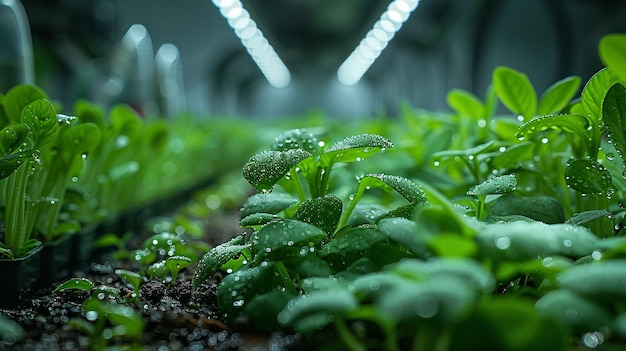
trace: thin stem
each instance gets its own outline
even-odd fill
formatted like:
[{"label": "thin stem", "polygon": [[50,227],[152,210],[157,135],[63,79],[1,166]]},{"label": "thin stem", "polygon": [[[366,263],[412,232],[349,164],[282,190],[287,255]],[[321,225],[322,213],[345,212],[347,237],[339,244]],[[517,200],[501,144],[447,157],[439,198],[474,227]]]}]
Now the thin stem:
[{"label": "thin stem", "polygon": [[300,202],[304,201],[306,200],[306,196],[302,187],[302,184],[299,177],[299,173],[294,169],[296,168],[292,168],[289,173],[291,178],[294,183]]},{"label": "thin stem", "polygon": [[295,295],[298,295],[298,293],[292,279],[291,278],[287,270],[282,261],[277,261],[276,263],[276,267],[281,277],[285,287],[289,292]]},{"label": "thin stem", "polygon": [[367,351],[366,347],[352,334],[346,324],[344,319],[340,315],[335,315],[334,324],[340,338],[348,350],[353,351]]}]

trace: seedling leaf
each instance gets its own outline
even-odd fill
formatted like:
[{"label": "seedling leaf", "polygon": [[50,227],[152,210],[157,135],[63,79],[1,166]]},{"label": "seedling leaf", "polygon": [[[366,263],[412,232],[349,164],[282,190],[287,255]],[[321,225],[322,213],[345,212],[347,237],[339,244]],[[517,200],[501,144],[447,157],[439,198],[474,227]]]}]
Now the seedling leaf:
[{"label": "seedling leaf", "polygon": [[272,145],[272,150],[279,151],[286,151],[292,149],[302,149],[314,155],[318,154],[321,149],[318,139],[316,138],[314,134],[305,129],[293,129],[287,131],[276,137]]},{"label": "seedling leaf", "polygon": [[480,196],[496,194],[502,194],[514,191],[517,185],[517,181],[515,175],[506,175],[494,177],[487,180],[480,184],[475,186],[466,193],[469,195]]},{"label": "seedling leaf", "polygon": [[243,227],[251,227],[263,225],[275,220],[279,220],[277,219],[281,218],[274,214],[268,213],[254,213],[247,216],[240,220],[239,225]]},{"label": "seedling leaf", "polygon": [[244,178],[259,191],[265,193],[270,192],[275,184],[280,180],[294,167],[303,160],[312,156],[310,152],[300,149],[291,149],[284,151],[266,151],[252,156],[244,166],[243,171]]},{"label": "seedling leaf", "polygon": [[311,224],[321,229],[329,236],[334,232],[341,216],[343,204],[341,200],[332,194],[326,194],[328,195],[307,200],[301,203],[293,218],[296,220]]},{"label": "seedling leaf", "polygon": [[84,291],[88,291],[94,288],[95,284],[90,280],[86,278],[72,278],[60,284],[52,292],[58,292],[63,290],[74,289]]},{"label": "seedling leaf", "polygon": [[20,148],[26,139],[30,131],[27,125],[23,124],[13,124],[15,125],[10,125],[0,130],[0,148],[1,156],[5,157],[11,154]]},{"label": "seedling leaf", "polygon": [[588,159],[577,159],[569,162],[565,171],[565,178],[567,185],[575,190],[584,194],[589,194],[602,193],[608,190],[612,182],[612,178],[606,167],[596,161]]},{"label": "seedling leaf", "polygon": [[195,269],[193,280],[193,287],[195,288],[203,281],[214,274],[225,264],[230,260],[239,255],[244,250],[249,247],[249,245],[239,244],[235,244],[236,240],[239,240],[239,236],[227,242],[221,244],[215,247],[203,255]]},{"label": "seedling leaf", "polygon": [[595,125],[600,125],[601,120],[603,117],[602,105],[607,93],[611,87],[616,81],[609,71],[606,68],[599,71],[593,76],[589,80],[583,89],[581,96],[581,106],[583,110],[591,119]]},{"label": "seedling leaf", "polygon": [[543,94],[540,99],[538,110],[538,115],[545,115],[557,113],[564,109],[575,95],[579,88],[581,83],[580,77],[574,76],[570,76],[556,82],[549,87]]},{"label": "seedling leaf", "polygon": [[276,259],[283,259],[292,256],[296,256],[309,253],[308,247],[318,243],[326,237],[326,233],[322,229],[308,223],[289,219],[285,219],[268,223],[259,230],[253,233],[250,239],[250,243],[252,248],[255,253],[255,260],[262,260],[267,258]]},{"label": "seedling leaf", "polygon": [[626,84],[626,64],[624,61],[624,56],[626,52],[626,35],[622,34],[608,34],[601,39],[599,45],[599,53],[600,57],[609,70],[618,76],[623,83]]},{"label": "seedling leaf", "polygon": [[382,150],[392,148],[393,144],[387,139],[381,136],[373,134],[362,134],[354,136],[346,137],[346,138],[332,145],[324,151],[320,159],[322,167],[327,167],[339,162],[350,162],[359,161],[369,157]]},{"label": "seedling leaf", "polygon": [[298,202],[297,199],[288,194],[282,193],[263,193],[250,196],[244,203],[241,209],[241,219],[255,213],[263,213],[276,214],[290,207]]},{"label": "seedling leaf", "polygon": [[386,236],[374,226],[366,225],[367,226],[356,227],[342,233],[324,245],[322,249],[319,253],[322,257],[332,254],[342,255],[353,252],[362,252],[372,248],[379,243],[386,239]]},{"label": "seedling leaf", "polygon": [[535,306],[539,312],[555,319],[574,329],[578,333],[584,333],[593,330],[600,330],[609,326],[611,322],[611,315],[606,309],[584,297],[578,295],[568,290],[560,289],[561,290],[552,291],[538,299]]},{"label": "seedling leaf", "polygon": [[472,118],[477,119],[481,118],[485,116],[486,109],[484,105],[481,100],[471,93],[464,90],[458,89],[452,89],[447,95],[447,102],[449,106],[457,112],[464,116]]},{"label": "seedling leaf", "polygon": [[604,209],[600,210],[590,210],[574,214],[574,215],[564,223],[575,225],[583,225],[587,223],[596,219],[605,217],[609,219],[612,215],[611,213]]},{"label": "seedling leaf", "polygon": [[521,126],[517,132],[517,137],[528,137],[535,133],[550,130],[558,132],[562,131],[574,134],[581,140],[585,141],[588,139],[587,132],[590,123],[586,117],[574,114],[558,114],[554,115],[537,116]]},{"label": "seedling leaf", "polygon": [[576,265],[566,270],[557,277],[561,288],[567,289],[584,296],[600,301],[617,301],[626,298],[626,291],[623,286],[626,286],[626,260],[618,259],[599,261],[580,265]]},{"label": "seedling leaf", "polygon": [[626,88],[621,84],[617,83],[610,88],[605,97],[602,108],[602,115],[603,121],[607,128],[608,132],[608,138],[613,144],[616,150],[624,162],[626,162],[625,156],[626,154]]},{"label": "seedling leaf", "polygon": [[9,90],[3,100],[4,104],[4,111],[8,120],[12,124],[20,123],[22,112],[28,105],[34,101],[47,98],[47,95],[39,88],[35,86],[22,84],[24,85],[17,85]]},{"label": "seedling leaf", "polygon": [[493,73],[493,81],[495,90],[497,95],[506,107],[514,113],[522,116],[526,119],[533,117],[537,109],[537,96],[534,88],[526,75],[515,70],[507,67],[500,66],[495,69]]}]

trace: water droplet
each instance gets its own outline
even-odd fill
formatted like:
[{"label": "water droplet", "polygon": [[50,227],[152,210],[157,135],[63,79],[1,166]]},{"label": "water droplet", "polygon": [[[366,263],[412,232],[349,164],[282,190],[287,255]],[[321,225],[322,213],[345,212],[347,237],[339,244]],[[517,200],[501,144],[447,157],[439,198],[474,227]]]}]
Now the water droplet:
[{"label": "water droplet", "polygon": [[501,236],[496,239],[495,242],[496,247],[503,250],[508,248],[510,245],[510,238],[507,236]]}]

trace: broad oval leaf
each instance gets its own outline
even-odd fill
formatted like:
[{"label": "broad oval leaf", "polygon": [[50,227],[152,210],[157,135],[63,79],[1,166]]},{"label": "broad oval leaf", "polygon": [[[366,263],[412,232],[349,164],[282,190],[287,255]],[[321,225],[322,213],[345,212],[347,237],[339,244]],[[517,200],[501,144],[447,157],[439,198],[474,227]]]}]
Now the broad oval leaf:
[{"label": "broad oval leaf", "polygon": [[617,75],[624,84],[626,84],[626,63],[624,60],[624,56],[626,53],[626,34],[608,34],[601,39],[599,45],[599,53],[600,57],[609,70]]},{"label": "broad oval leaf", "polygon": [[493,81],[496,94],[506,107],[514,113],[522,116],[528,120],[536,114],[537,106],[537,97],[536,92],[530,81],[526,75],[515,70],[507,67],[500,66],[495,69],[493,73]]},{"label": "broad oval leaf", "polygon": [[241,254],[242,251],[250,246],[241,243],[242,238],[239,236],[230,240],[215,247],[203,255],[195,269],[193,280],[193,287],[195,288],[203,281],[214,274],[225,264],[230,260]]},{"label": "broad oval leaf", "polygon": [[626,298],[626,267],[626,260],[618,259],[612,260],[603,260],[586,264],[576,265],[565,271],[558,276],[559,284],[561,288],[570,290],[578,294],[589,297],[598,301],[609,301],[622,299]]},{"label": "broad oval leaf", "polygon": [[492,215],[501,217],[514,216],[522,216],[549,224],[563,223],[565,220],[564,210],[560,202],[555,198],[543,195],[529,196],[518,196],[511,194],[507,194],[493,201],[490,205],[490,211]]},{"label": "broad oval leaf", "polygon": [[31,103],[37,100],[48,98],[44,91],[33,85],[21,84],[23,85],[18,85],[10,89],[5,96],[3,100],[3,106],[7,117],[11,124],[15,124],[20,123],[23,110]]},{"label": "broad oval leaf", "polygon": [[416,256],[422,258],[427,258],[431,256],[427,243],[427,238],[420,234],[418,226],[415,222],[402,218],[389,218],[381,220],[377,225],[379,229],[390,239],[404,246]]},{"label": "broad oval leaf", "polygon": [[579,192],[586,194],[605,193],[610,187],[612,182],[612,178],[606,167],[596,161],[588,159],[579,159],[568,162],[565,172],[565,180],[568,186]]},{"label": "broad oval leaf", "polygon": [[23,124],[14,124],[6,127],[0,130],[0,152],[2,153],[0,156],[7,156],[15,151],[22,146],[27,137],[30,132],[30,130],[27,125]]},{"label": "broad oval leaf", "polygon": [[587,132],[590,122],[586,117],[574,114],[557,114],[553,115],[539,116],[532,119],[520,127],[516,134],[518,138],[528,137],[538,132],[549,130],[557,132],[565,132],[574,134],[581,140],[585,141],[589,139]]},{"label": "broad oval leaf", "polygon": [[611,315],[606,308],[568,290],[560,289],[561,290],[552,291],[543,296],[536,301],[535,306],[539,312],[550,317],[562,322],[570,327],[577,333],[583,333],[596,330],[601,330],[608,327],[612,321]]},{"label": "broad oval leaf", "polygon": [[369,174],[360,179],[359,187],[363,186],[368,187],[376,186],[379,187],[381,183],[392,188],[406,199],[412,206],[419,206],[428,204],[428,200],[424,192],[421,187],[407,178],[397,176],[382,174]]},{"label": "broad oval leaf", "polygon": [[227,320],[232,321],[236,319],[241,311],[245,308],[247,303],[256,296],[263,294],[276,289],[278,281],[278,277],[275,273],[275,262],[266,262],[255,266],[244,265],[238,270],[224,277],[217,288],[217,300],[220,310],[224,313]]},{"label": "broad oval leaf", "polygon": [[626,88],[621,84],[617,83],[610,88],[604,99],[602,107],[602,118],[608,132],[608,137],[624,162],[626,162],[625,156],[626,152]]},{"label": "broad oval leaf", "polygon": [[535,222],[515,221],[517,222],[486,224],[478,230],[477,238],[482,255],[496,260],[523,261],[540,257],[559,255],[570,257],[579,257],[591,254],[598,247],[599,239],[586,228],[567,224],[547,224],[540,222]]},{"label": "broad oval leaf", "polygon": [[481,100],[471,93],[461,89],[452,89],[447,95],[447,102],[450,107],[460,114],[469,117],[476,119],[483,118],[486,113],[486,109],[484,105]]},{"label": "broad oval leaf", "polygon": [[301,203],[293,218],[296,220],[308,223],[322,229],[329,237],[334,232],[340,219],[342,212],[343,204],[341,200],[332,194],[326,194],[328,195],[307,200]]},{"label": "broad oval leaf", "polygon": [[243,227],[251,227],[263,225],[268,223],[272,221],[279,220],[277,219],[281,218],[274,214],[268,213],[254,213],[245,217],[240,220],[239,225]]},{"label": "broad oval leaf", "polygon": [[386,236],[374,226],[367,225],[359,227],[352,228],[338,235],[323,246],[319,253],[320,256],[324,257],[332,254],[341,255],[354,252],[362,252],[372,248],[387,238]]},{"label": "broad oval leaf", "polygon": [[47,99],[41,99],[33,102],[26,106],[22,112],[21,118],[22,122],[28,126],[31,132],[29,136],[33,143],[33,148],[38,149],[55,141],[59,131],[59,127],[56,112],[52,104]]},{"label": "broad oval leaf", "polygon": [[[4,157],[0,159],[0,180],[5,178],[9,176],[21,166],[29,161],[36,161],[35,154],[32,150],[24,150],[26,151],[16,152],[10,155]],[[36,167],[40,164],[37,162],[31,162],[30,164]]]},{"label": "broad oval leaf", "polygon": [[309,253],[309,247],[318,243],[326,237],[326,233],[322,229],[308,223],[289,219],[274,221],[267,224],[257,231],[252,234],[249,242],[255,254],[255,260],[261,260],[268,258],[277,260],[295,256],[303,256]]},{"label": "broad oval leaf", "polygon": [[275,138],[272,144],[272,150],[279,151],[285,151],[291,149],[302,149],[314,155],[318,154],[321,150],[320,143],[314,134],[305,129],[294,129],[285,132]]},{"label": "broad oval leaf", "polygon": [[332,145],[324,151],[321,156],[320,161],[323,167],[331,166],[335,163],[340,162],[350,162],[359,161],[369,157],[382,150],[392,148],[393,144],[387,139],[379,135],[371,134],[362,134],[348,137]]},{"label": "broad oval leaf", "polygon": [[340,289],[326,289],[313,291],[305,295],[300,295],[289,301],[287,305],[278,315],[278,321],[283,325],[292,327],[298,332],[305,334],[311,333],[322,328],[332,321],[335,314],[346,313],[358,307],[358,300],[351,293],[346,290]]},{"label": "broad oval leaf", "polygon": [[245,179],[260,192],[270,192],[275,184],[279,181],[294,167],[303,160],[312,156],[310,152],[300,149],[292,149],[284,151],[265,151],[251,157],[246,163],[243,168],[243,174]]},{"label": "broad oval leaf", "polygon": [[298,200],[290,195],[283,193],[262,193],[253,195],[247,198],[241,209],[241,218],[244,218],[252,214],[259,213],[263,213],[276,214],[296,204]]},{"label": "broad oval leaf", "polygon": [[81,123],[73,126],[62,132],[61,138],[62,142],[59,146],[64,163],[69,166],[73,161],[77,157],[92,150],[100,143],[101,137],[100,129],[94,123]]},{"label": "broad oval leaf", "polygon": [[538,108],[538,115],[545,115],[557,113],[564,109],[570,102],[580,87],[581,81],[580,77],[576,76],[570,76],[556,82],[549,87],[547,89],[541,96]]},{"label": "broad oval leaf", "polygon": [[467,193],[468,195],[481,196],[496,194],[503,194],[514,191],[517,185],[517,181],[515,175],[511,174],[512,175],[507,175],[499,176],[488,179],[482,183],[471,188]]},{"label": "broad oval leaf", "polygon": [[116,134],[121,134],[126,135],[131,134],[140,130],[143,124],[143,121],[139,115],[127,105],[120,104],[112,107],[110,113],[111,125]]},{"label": "broad oval leaf", "polygon": [[581,106],[583,110],[595,125],[600,125],[602,117],[602,104],[609,90],[616,82],[616,80],[606,68],[599,71],[593,76],[589,80],[583,89],[581,96]]}]

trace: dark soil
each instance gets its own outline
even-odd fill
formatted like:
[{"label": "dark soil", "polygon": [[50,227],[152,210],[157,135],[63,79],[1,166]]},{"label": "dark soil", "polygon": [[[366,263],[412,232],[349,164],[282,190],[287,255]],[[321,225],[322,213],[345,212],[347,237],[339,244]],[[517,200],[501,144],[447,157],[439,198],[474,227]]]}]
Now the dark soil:
[{"label": "dark soil", "polygon": [[[142,284],[139,298],[133,302],[125,302],[143,315],[146,326],[138,350],[285,350],[297,344],[300,339],[298,335],[285,336],[281,334],[265,335],[235,330],[221,321],[218,314],[215,291],[218,281],[214,279],[207,280],[196,289],[192,289],[193,270],[188,269],[181,272],[178,279],[174,284],[153,280]],[[84,333],[69,326],[67,322],[73,318],[85,318],[82,308],[83,301],[89,296],[89,291],[65,290],[54,293],[51,288],[41,290],[35,298],[25,301],[17,308],[0,310],[6,316],[17,322],[24,328],[26,335],[24,339],[14,344],[8,341],[0,342],[0,349],[29,351],[34,350],[89,350],[91,339]],[[93,264],[85,270],[75,272],[74,276],[87,277],[98,284],[117,288],[122,296],[131,296],[132,291],[114,272],[114,264],[106,262],[102,264]],[[127,340],[112,340],[110,344],[134,345]]]},{"label": "dark soil", "polygon": [[[154,279],[141,284],[139,297],[133,302],[122,302],[141,314],[146,324],[141,340],[131,340],[120,338],[112,338],[107,346],[131,346],[130,350],[156,350],[160,351],[193,350],[275,350],[302,349],[295,346],[302,343],[299,335],[287,335],[279,333],[268,334],[256,333],[242,324],[235,327],[227,325],[221,320],[216,298],[216,289],[220,276],[207,280],[192,290],[192,283],[194,264],[180,271],[175,284]],[[0,309],[0,313],[18,323],[25,330],[25,337],[17,342],[10,340],[0,340],[0,350],[32,351],[81,350],[100,351],[93,347],[91,338],[84,331],[67,323],[73,319],[85,319],[82,303],[91,295],[89,291],[72,290],[52,291],[57,284],[51,286],[34,293],[32,298],[11,309]],[[131,298],[133,290],[114,273],[119,268],[139,272],[137,264],[128,260],[112,260],[110,253],[101,256],[90,265],[75,271],[69,277],[84,277],[96,283],[96,287],[107,286],[118,290],[122,298]],[[215,217],[208,219],[207,227],[214,228],[207,233],[211,236],[210,244],[215,245],[225,241],[240,229],[237,225],[238,214],[222,214],[218,224]],[[149,233],[135,236],[128,245],[130,249],[137,248]]]}]

